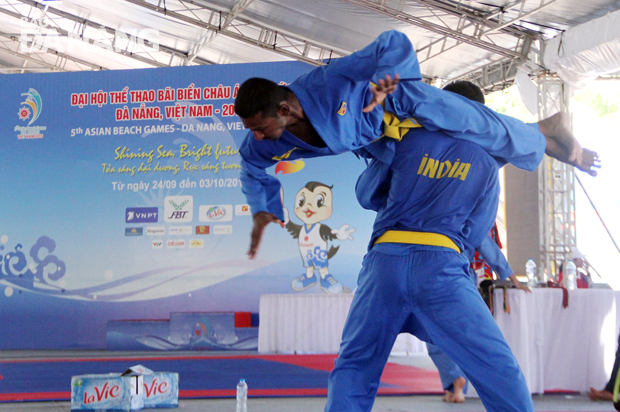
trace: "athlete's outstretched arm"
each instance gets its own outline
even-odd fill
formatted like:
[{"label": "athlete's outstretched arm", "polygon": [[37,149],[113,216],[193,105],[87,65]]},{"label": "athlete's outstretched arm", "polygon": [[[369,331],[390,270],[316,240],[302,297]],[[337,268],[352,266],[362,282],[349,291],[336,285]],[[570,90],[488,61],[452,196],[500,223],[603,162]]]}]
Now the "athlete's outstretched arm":
[{"label": "athlete's outstretched arm", "polygon": [[258,251],[262,238],[265,227],[270,223],[278,223],[281,225],[283,225],[282,221],[272,214],[268,212],[262,211],[254,214],[253,217],[253,228],[251,234],[251,242],[249,250],[247,254],[250,259],[253,259]]},{"label": "athlete's outstretched arm", "polygon": [[546,142],[546,148],[545,153],[549,156],[568,164],[572,165],[585,172],[593,176],[597,175],[595,168],[600,168],[600,159],[597,153],[588,149],[583,149],[570,130],[569,122],[569,118],[567,114],[560,112],[538,122],[540,132],[545,136]]}]

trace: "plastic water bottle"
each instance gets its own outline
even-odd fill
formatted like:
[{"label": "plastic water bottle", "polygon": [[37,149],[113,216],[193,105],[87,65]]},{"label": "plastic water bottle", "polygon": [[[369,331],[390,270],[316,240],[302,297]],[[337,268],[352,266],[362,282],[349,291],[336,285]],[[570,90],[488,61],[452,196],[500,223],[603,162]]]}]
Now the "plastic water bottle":
[{"label": "plastic water bottle", "polygon": [[565,288],[569,290],[575,290],[576,288],[576,267],[575,263],[571,260],[567,263],[567,267],[565,279]]},{"label": "plastic water bottle", "polygon": [[536,264],[533,259],[530,258],[527,262],[526,265],[526,273],[528,281],[528,286],[530,287],[534,287],[537,285],[536,276]]},{"label": "plastic water bottle", "polygon": [[247,400],[248,388],[247,384],[244,379],[240,379],[240,380],[237,386],[237,401],[236,412],[247,412]]}]

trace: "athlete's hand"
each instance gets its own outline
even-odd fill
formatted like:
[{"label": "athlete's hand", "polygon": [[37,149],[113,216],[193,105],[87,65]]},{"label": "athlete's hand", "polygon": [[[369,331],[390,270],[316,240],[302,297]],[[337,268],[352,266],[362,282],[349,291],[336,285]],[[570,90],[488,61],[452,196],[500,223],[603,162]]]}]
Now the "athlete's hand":
[{"label": "athlete's hand", "polygon": [[281,225],[283,224],[276,216],[270,213],[263,211],[253,214],[253,227],[251,235],[251,243],[250,248],[247,254],[250,259],[254,258],[258,250],[263,234],[265,227],[270,223],[278,223]]},{"label": "athlete's hand", "polygon": [[532,293],[530,288],[526,285],[518,281],[516,275],[513,274],[513,275],[509,277],[512,283],[517,289],[525,291],[525,292]]},{"label": "athlete's hand", "polygon": [[395,77],[392,79],[390,75],[386,75],[384,79],[380,79],[375,87],[371,87],[371,92],[373,95],[371,102],[363,110],[364,113],[367,113],[371,111],[378,105],[382,103],[385,99],[387,95],[393,93],[396,89],[400,79],[400,75],[395,73]]}]

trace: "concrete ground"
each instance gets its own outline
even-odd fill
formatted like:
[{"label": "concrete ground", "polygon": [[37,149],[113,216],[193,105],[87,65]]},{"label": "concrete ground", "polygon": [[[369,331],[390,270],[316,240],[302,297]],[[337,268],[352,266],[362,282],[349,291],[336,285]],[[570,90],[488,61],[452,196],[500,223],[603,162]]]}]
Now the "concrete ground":
[{"label": "concrete ground", "polygon": [[[371,412],[484,412],[485,408],[470,387],[470,395],[463,404],[448,404],[441,401],[441,396],[418,395],[408,396],[378,396]],[[544,412],[566,412],[573,411],[586,412],[615,411],[612,402],[590,402],[585,393],[568,395],[533,395],[535,411]],[[315,397],[292,397],[248,398],[248,412],[322,412],[327,398],[323,396]],[[107,357],[112,355],[116,357],[163,356],[171,356],[171,352],[149,352],[145,353],[127,352],[88,351],[84,352],[66,351],[0,351],[0,359],[67,357],[85,356],[92,357]],[[181,399],[178,409],[185,412],[234,412],[236,401],[232,397],[223,399]],[[25,412],[29,411],[44,412],[70,411],[70,402],[66,401],[58,402],[22,402],[0,403],[0,412]],[[399,363],[429,369],[436,369],[428,356],[424,355],[404,356],[390,357],[389,362]],[[174,355],[196,355],[192,352],[178,353]],[[224,356],[230,353],[213,353],[213,356]]]},{"label": "concrete ground", "polygon": [[[378,397],[372,410],[374,412],[480,412],[486,411],[478,398],[468,398],[464,404],[447,404],[441,401],[441,396],[419,396],[382,396]],[[575,411],[584,412],[615,411],[612,403],[595,402],[591,401],[584,395],[571,396],[559,395],[546,395],[542,396],[534,395],[535,410],[542,412],[562,412]],[[294,398],[249,398],[248,403],[248,412],[322,412],[325,405],[325,397],[296,397]],[[170,411],[179,410],[186,412],[233,412],[235,408],[235,399],[207,399],[191,400],[181,399],[178,409],[170,409]],[[0,403],[0,412],[25,412],[29,411],[44,412],[70,411],[70,402],[28,402],[26,403]]]}]

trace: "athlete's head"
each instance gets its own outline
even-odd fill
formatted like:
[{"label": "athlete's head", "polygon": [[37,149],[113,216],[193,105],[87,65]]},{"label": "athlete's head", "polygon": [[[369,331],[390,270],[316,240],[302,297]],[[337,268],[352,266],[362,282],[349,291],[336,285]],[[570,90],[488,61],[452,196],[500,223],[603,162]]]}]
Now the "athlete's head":
[{"label": "athlete's head", "polygon": [[477,86],[471,82],[463,80],[455,81],[448,84],[443,89],[463,96],[469,99],[480,103],[485,104],[485,98],[483,93],[481,89]]},{"label": "athlete's head", "polygon": [[295,202],[295,215],[306,224],[314,224],[325,220],[329,218],[333,212],[332,203],[332,187],[318,182],[309,182],[297,194]]},{"label": "athlete's head", "polygon": [[241,118],[245,128],[252,130],[257,140],[277,140],[282,134],[286,126],[286,113],[281,112],[289,110],[286,104],[287,98],[287,89],[267,79],[261,78],[250,78],[240,85],[235,101],[235,112]]}]

